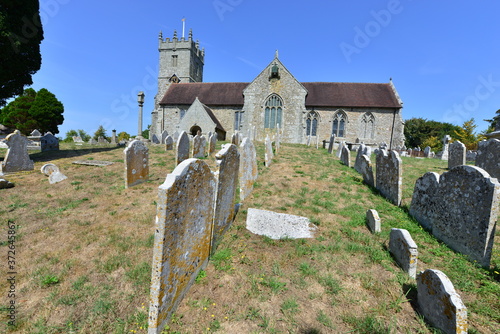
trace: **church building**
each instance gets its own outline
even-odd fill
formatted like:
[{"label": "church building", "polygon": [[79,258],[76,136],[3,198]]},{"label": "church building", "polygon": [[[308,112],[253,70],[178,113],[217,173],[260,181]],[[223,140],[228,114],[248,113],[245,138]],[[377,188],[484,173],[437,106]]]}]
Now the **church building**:
[{"label": "church building", "polygon": [[205,135],[209,132],[217,132],[219,140],[226,140],[237,130],[245,135],[252,131],[257,141],[263,141],[268,133],[272,138],[279,126],[282,142],[287,143],[306,143],[310,135],[311,142],[329,140],[331,134],[335,134],[336,142],[363,143],[370,145],[385,143],[393,148],[402,147],[404,142],[402,111],[402,102],[391,80],[387,83],[303,82],[299,82],[280,60],[277,52],[272,60],[252,82],[203,82],[203,71],[205,52],[193,39],[191,30],[188,38],[178,38],[175,31],[172,39],[159,36],[159,66],[158,87],[150,132],[160,137],[165,130],[170,134],[184,131],[195,136],[198,130]]}]

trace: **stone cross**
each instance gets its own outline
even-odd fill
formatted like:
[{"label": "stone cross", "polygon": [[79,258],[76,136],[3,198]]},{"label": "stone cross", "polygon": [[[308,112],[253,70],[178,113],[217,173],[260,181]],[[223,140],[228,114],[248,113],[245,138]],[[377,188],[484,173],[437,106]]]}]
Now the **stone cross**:
[{"label": "stone cross", "polygon": [[6,137],[5,141],[8,146],[7,152],[3,162],[0,165],[0,172],[12,172],[27,171],[34,170],[34,162],[30,160],[29,155],[27,149],[28,143],[28,139],[21,134],[19,130],[15,130],[14,132],[10,134]]}]

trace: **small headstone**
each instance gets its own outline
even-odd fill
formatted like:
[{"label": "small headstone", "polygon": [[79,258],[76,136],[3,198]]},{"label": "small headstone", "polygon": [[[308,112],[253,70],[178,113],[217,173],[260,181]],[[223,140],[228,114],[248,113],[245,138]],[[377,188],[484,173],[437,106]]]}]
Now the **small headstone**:
[{"label": "small headstone", "polygon": [[41,150],[42,152],[47,151],[59,150],[59,141],[53,134],[49,132],[40,138]]},{"label": "small headstone", "polygon": [[448,170],[449,169],[459,165],[465,165],[466,163],[466,148],[464,144],[459,141],[456,141],[449,145]]},{"label": "small headstone", "polygon": [[394,258],[398,264],[410,277],[415,278],[416,274],[418,254],[418,249],[416,244],[407,230],[403,229],[392,228],[390,234],[389,249]]},{"label": "small headstone", "polygon": [[382,148],[376,156],[376,174],[375,178],[376,184],[376,188],[380,191],[381,195],[389,200],[394,204],[398,206],[401,204],[402,198],[402,161],[397,152],[392,150],[388,152]]},{"label": "small headstone", "polygon": [[173,150],[174,145],[174,141],[172,137],[169,134],[165,139],[165,147],[167,151],[169,150]]},{"label": "small headstone", "polygon": [[168,135],[168,132],[165,130],[161,133],[160,138],[160,143],[162,144],[166,144],[166,142],[165,142]]},{"label": "small headstone", "polygon": [[328,153],[331,154],[333,153],[333,150],[335,138],[335,134],[331,134],[328,148]]},{"label": "small headstone", "polygon": [[270,139],[268,135],[267,135],[265,139],[265,165],[266,167],[270,167],[272,160],[274,157],[271,139]]},{"label": "small headstone", "polygon": [[48,164],[44,164],[41,168],[41,173],[45,175],[45,176],[49,176],[53,173],[59,171],[59,169],[55,164],[49,163]]},{"label": "small headstone", "polygon": [[358,148],[355,161],[354,168],[358,173],[361,173],[360,166],[361,161],[361,157],[364,155],[369,159],[371,155],[371,149],[370,147],[363,144],[361,144]]},{"label": "small headstone", "polygon": [[338,147],[337,152],[337,156],[340,160],[342,152],[342,149],[345,145],[345,141],[341,141]]},{"label": "small headstone", "polygon": [[239,136],[237,131],[235,131],[232,136],[231,139],[231,143],[237,146],[239,146],[240,143],[239,142],[240,137]]},{"label": "small headstone", "polygon": [[179,136],[176,147],[176,163],[179,164],[183,161],[189,158],[190,150],[190,142],[189,137],[185,131],[182,131],[182,132]]},{"label": "small headstone", "polygon": [[12,182],[0,178],[0,189],[4,189],[11,188],[15,186]]},{"label": "small headstone", "polygon": [[125,171],[125,187],[128,188],[144,182],[148,180],[149,176],[149,158],[148,147],[141,141],[136,139],[129,143],[127,147],[124,151]]},{"label": "small headstone", "polygon": [[180,134],[177,130],[172,134],[174,135],[172,135],[174,142],[177,142],[179,138]]},{"label": "small headstone", "polygon": [[54,184],[62,181],[68,178],[61,172],[57,166],[51,163],[47,164],[46,164],[41,167],[41,172],[45,175],[49,177],[49,182],[50,184]]},{"label": "small headstone", "polygon": [[257,179],[258,175],[258,171],[256,151],[252,141],[248,138],[244,138],[239,148],[240,154],[239,182],[240,184],[240,200],[243,201],[249,196],[253,189],[253,185]]},{"label": "small headstone", "polygon": [[34,162],[30,160],[29,155],[27,149],[28,143],[28,139],[21,134],[19,130],[15,130],[14,132],[10,134],[6,137],[5,142],[9,147],[5,156],[4,160],[0,164],[0,172],[5,173],[11,172],[28,171],[34,170]]},{"label": "small headstone", "polygon": [[34,130],[30,133],[30,136],[34,137],[38,137],[42,136],[42,132],[41,134],[40,131],[36,129]]},{"label": "small headstone", "polygon": [[88,143],[91,145],[96,145],[98,142],[92,137],[89,141]]},{"label": "small headstone", "polygon": [[153,134],[151,140],[153,144],[160,144],[160,141],[157,135],[155,134]]},{"label": "small headstone", "polygon": [[77,143],[84,143],[84,142],[80,136],[74,136],[72,137],[74,142]]},{"label": "small headstone", "polygon": [[434,172],[428,172],[420,177],[415,183],[412,199],[409,210],[410,215],[414,217],[425,229],[432,230],[433,213],[436,210],[435,205],[437,199],[435,198],[437,191],[440,175]]},{"label": "small headstone", "polygon": [[429,158],[431,152],[431,148],[432,147],[428,146],[424,149],[424,156],[425,158]]},{"label": "small headstone", "polygon": [[209,155],[211,155],[215,153],[217,142],[217,133],[214,133],[209,136]]},{"label": "small headstone", "polygon": [[240,154],[235,144],[225,144],[215,157],[217,160],[218,170],[216,174],[217,182],[213,228],[212,249],[215,249],[215,246],[224,233],[229,227],[234,219],[235,211],[236,190],[238,183],[238,177],[240,162]]},{"label": "small headstone", "polygon": [[258,235],[263,235],[273,239],[278,239],[289,238],[293,239],[302,238],[313,238],[317,229],[314,225],[310,223],[309,218],[298,216],[251,208],[249,208],[247,214],[246,228],[251,232]]},{"label": "small headstone", "polygon": [[98,144],[109,144],[109,143],[105,137],[101,136],[99,136],[98,139]]},{"label": "small headstone", "polygon": [[204,158],[206,155],[206,137],[202,136],[200,132],[198,132],[198,133],[193,139],[193,148],[192,157],[195,158]]},{"label": "small headstone", "polygon": [[189,159],[182,162],[167,176],[165,181],[158,189],[158,199],[153,252],[152,277],[151,282],[148,333],[161,333],[182,300],[193,284],[200,271],[206,267],[209,258],[214,210],[215,181],[209,167],[203,160],[195,159]]},{"label": "small headstone", "polygon": [[483,169],[489,173],[491,177],[494,177],[500,180],[500,139],[490,139],[486,141],[479,141],[478,146],[477,155],[475,161],[475,165]]},{"label": "small headstone", "polygon": [[343,145],[340,159],[343,164],[349,167],[350,167],[350,152],[347,146],[345,145]]},{"label": "small headstone", "polygon": [[438,270],[429,269],[419,273],[416,279],[417,285],[417,299],[420,312],[430,324],[446,333],[466,334],[468,332],[467,313],[467,308],[462,302],[461,298],[455,290],[453,284],[445,274]]},{"label": "small headstone", "polygon": [[369,228],[372,233],[377,233],[381,232],[381,221],[377,211],[373,209],[369,209],[368,211],[367,209],[366,216],[367,224]]}]

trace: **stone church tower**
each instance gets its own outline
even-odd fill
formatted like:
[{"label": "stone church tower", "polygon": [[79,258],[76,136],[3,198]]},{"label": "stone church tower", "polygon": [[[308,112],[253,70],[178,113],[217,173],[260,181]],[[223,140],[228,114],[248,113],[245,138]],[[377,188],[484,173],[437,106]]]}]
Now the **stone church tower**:
[{"label": "stone church tower", "polygon": [[[175,30],[172,39],[168,38],[164,39],[161,31],[159,35],[159,46],[158,44],[159,56],[158,91],[155,97],[155,105],[153,115],[157,114],[160,108],[159,103],[171,84],[180,82],[184,83],[199,82],[203,82],[203,68],[204,64],[205,50],[200,48],[199,41],[193,41],[193,34],[191,29],[187,39],[183,37],[179,39]],[[156,124],[152,124],[152,128],[154,129],[154,133],[163,131],[160,129],[156,129]]]}]

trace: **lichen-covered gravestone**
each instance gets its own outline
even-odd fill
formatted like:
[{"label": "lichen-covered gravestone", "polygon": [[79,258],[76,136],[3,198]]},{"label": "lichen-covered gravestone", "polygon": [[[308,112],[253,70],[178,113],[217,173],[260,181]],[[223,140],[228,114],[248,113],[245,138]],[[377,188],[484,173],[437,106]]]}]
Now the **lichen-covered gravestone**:
[{"label": "lichen-covered gravestone", "polygon": [[358,173],[362,173],[360,164],[362,163],[362,157],[363,155],[369,158],[370,158],[371,154],[371,149],[370,147],[363,144],[361,144],[358,149],[357,152],[355,161],[354,168]]},{"label": "lichen-covered gravestone", "polygon": [[420,312],[430,324],[446,333],[466,334],[468,330],[467,317],[467,309],[457,292],[456,292],[452,283],[444,273],[438,270],[428,269],[426,271],[419,273],[416,279],[417,283],[417,299],[420,310]]},{"label": "lichen-covered gravestone", "polygon": [[211,155],[215,153],[217,142],[217,133],[212,133],[208,138],[209,145],[209,149],[208,151],[209,155]]},{"label": "lichen-covered gravestone", "polygon": [[47,132],[45,135],[40,138],[41,152],[48,151],[59,150],[59,142],[58,138],[54,136],[51,132]]},{"label": "lichen-covered gravestone", "polygon": [[200,132],[198,132],[198,133],[193,139],[193,148],[192,157],[195,158],[204,158],[206,154],[206,137],[202,136]]},{"label": "lichen-covered gravestone", "polygon": [[365,183],[370,186],[374,188],[375,184],[373,169],[369,156],[365,155],[361,155],[358,162],[359,173],[361,174]]},{"label": "lichen-covered gravestone", "polygon": [[182,131],[180,135],[178,137],[176,148],[176,163],[179,164],[183,161],[189,158],[190,148],[190,143],[189,138],[186,132]]},{"label": "lichen-covered gravestone", "polygon": [[435,198],[440,176],[434,172],[428,172],[416,180],[409,211],[410,215],[414,217],[425,229],[432,230],[432,216],[436,209],[435,206],[437,199]]},{"label": "lichen-covered gravestone", "polygon": [[165,144],[165,148],[168,152],[168,150],[173,150],[173,147],[174,143],[173,138],[169,135],[165,138],[164,142]]},{"label": "lichen-covered gravestone", "polygon": [[418,253],[418,249],[416,244],[407,230],[403,229],[392,228],[390,234],[389,249],[394,258],[398,264],[410,277],[414,278],[416,277],[417,263]]},{"label": "lichen-covered gravestone", "polygon": [[267,135],[265,139],[265,165],[266,167],[270,167],[272,160],[274,157],[272,145],[272,142],[268,135]]},{"label": "lichen-covered gravestone", "polygon": [[466,148],[464,144],[459,141],[456,141],[449,145],[448,167],[448,169],[450,169],[456,166],[463,165],[465,165],[466,161]]},{"label": "lichen-covered gravestone", "polygon": [[239,148],[240,154],[239,180],[240,186],[240,200],[243,201],[249,196],[253,189],[253,185],[257,179],[258,175],[258,170],[256,152],[254,145],[250,138],[246,137],[243,140]]},{"label": "lichen-covered gravestone", "polygon": [[210,252],[211,238],[214,209],[215,180],[208,166],[204,161],[196,159],[189,159],[182,162],[167,176],[165,182],[158,188],[158,200],[153,255],[148,334],[160,334],[163,329],[202,269],[207,265]]},{"label": "lichen-covered gravestone", "polygon": [[343,164],[349,167],[350,167],[350,152],[347,146],[345,145],[343,145],[342,148],[340,159]]},{"label": "lichen-covered gravestone", "polygon": [[218,172],[216,173],[217,181],[217,190],[215,204],[212,245],[212,252],[215,248],[215,246],[220,238],[231,224],[234,218],[235,212],[235,200],[236,190],[238,183],[238,177],[240,162],[240,154],[237,148],[234,144],[224,144],[222,148],[216,155],[218,167]]},{"label": "lichen-covered gravestone", "polygon": [[500,140],[496,139],[490,139],[486,141],[482,141],[478,143],[477,156],[476,155],[475,165],[483,169],[489,173],[491,177],[494,177],[500,180]]},{"label": "lichen-covered gravestone", "polygon": [[6,137],[5,141],[8,146],[7,152],[3,162],[0,165],[0,172],[6,173],[24,171],[29,171],[34,170],[34,162],[30,160],[29,155],[27,149],[28,143],[28,139],[21,134],[19,130],[15,130],[14,132],[10,134]]},{"label": "lichen-covered gravestone", "polygon": [[376,188],[380,191],[381,195],[389,200],[394,204],[398,206],[401,204],[402,196],[402,161],[397,152],[392,150],[388,152],[384,149],[380,149],[376,156],[376,175],[375,179],[376,183]]},{"label": "lichen-covered gravestone", "polygon": [[125,171],[125,187],[128,188],[141,183],[147,181],[149,177],[149,155],[147,146],[141,141],[136,139],[130,142],[127,147],[124,151]]}]

